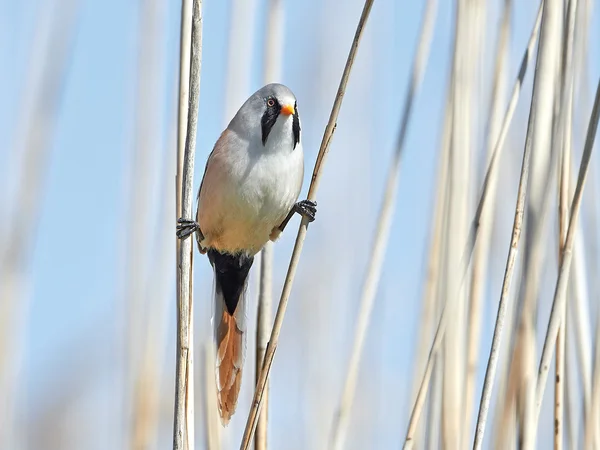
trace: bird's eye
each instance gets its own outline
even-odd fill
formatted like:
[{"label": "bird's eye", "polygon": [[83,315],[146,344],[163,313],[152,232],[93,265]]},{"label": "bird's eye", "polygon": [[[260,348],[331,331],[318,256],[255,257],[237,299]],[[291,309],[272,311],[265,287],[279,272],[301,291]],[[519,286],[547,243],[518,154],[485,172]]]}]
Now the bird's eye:
[{"label": "bird's eye", "polygon": [[267,105],[268,107],[272,107],[275,106],[275,100],[271,98],[270,97],[267,101]]}]

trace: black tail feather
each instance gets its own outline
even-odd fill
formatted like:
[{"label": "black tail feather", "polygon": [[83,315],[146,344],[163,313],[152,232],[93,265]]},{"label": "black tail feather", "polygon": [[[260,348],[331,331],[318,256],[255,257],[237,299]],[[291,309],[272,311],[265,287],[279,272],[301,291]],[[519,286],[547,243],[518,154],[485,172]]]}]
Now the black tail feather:
[{"label": "black tail feather", "polygon": [[216,281],[216,287],[223,296],[229,314],[233,315],[243,292],[250,269],[253,263],[253,256],[249,256],[243,253],[234,255],[226,253],[222,253],[211,248],[208,252],[208,258],[214,268]]}]

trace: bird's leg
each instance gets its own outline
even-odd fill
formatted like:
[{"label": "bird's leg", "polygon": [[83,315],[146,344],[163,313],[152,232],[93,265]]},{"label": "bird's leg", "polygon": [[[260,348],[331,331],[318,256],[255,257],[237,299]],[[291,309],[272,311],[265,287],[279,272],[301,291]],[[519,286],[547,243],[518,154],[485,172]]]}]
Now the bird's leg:
[{"label": "bird's leg", "polygon": [[280,232],[283,232],[289,221],[295,213],[307,218],[309,222],[313,222],[315,219],[317,209],[317,205],[316,201],[312,201],[307,199],[299,202],[295,203],[291,210],[283,221],[278,228]]},{"label": "bird's leg", "polygon": [[204,238],[199,225],[195,220],[179,218],[177,222],[178,222],[176,234],[177,238],[182,239],[186,238],[195,232],[197,233],[197,239],[200,243]]}]

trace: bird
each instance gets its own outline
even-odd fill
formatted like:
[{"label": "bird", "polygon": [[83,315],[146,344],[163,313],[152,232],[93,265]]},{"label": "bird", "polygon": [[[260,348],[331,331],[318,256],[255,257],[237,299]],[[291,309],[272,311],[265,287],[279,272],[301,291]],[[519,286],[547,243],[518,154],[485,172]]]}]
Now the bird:
[{"label": "bird", "polygon": [[276,241],[294,214],[298,213],[310,222],[315,220],[317,203],[310,200],[298,201],[304,177],[304,158],[301,137],[301,125],[296,97],[290,89],[283,84],[273,83],[262,87],[249,97],[236,113],[218,139],[207,161],[198,193],[196,219],[178,218],[177,237],[182,240],[195,233],[199,252],[207,255],[214,272],[213,295],[214,299],[213,322],[216,347],[215,367],[218,407],[223,427],[227,425],[235,412],[241,385],[247,333],[246,312],[247,306],[246,293],[249,272],[255,256],[269,240]]}]

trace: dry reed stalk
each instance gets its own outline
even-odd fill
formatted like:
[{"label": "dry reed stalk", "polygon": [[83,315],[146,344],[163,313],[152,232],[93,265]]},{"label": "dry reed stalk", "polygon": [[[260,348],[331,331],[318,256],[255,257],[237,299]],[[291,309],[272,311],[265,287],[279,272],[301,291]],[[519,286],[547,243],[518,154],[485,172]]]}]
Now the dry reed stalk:
[{"label": "dry reed stalk", "polygon": [[194,350],[195,346],[194,333],[193,281],[193,243],[190,252],[190,272],[189,291],[190,295],[189,308],[188,347],[187,370],[185,376],[187,383],[187,389],[185,393],[185,420],[186,438],[184,443],[187,450],[193,450],[195,447],[195,367]]},{"label": "dry reed stalk", "polygon": [[[171,237],[172,225],[172,212],[176,210],[171,176],[175,172],[176,162],[175,158],[169,158],[165,165],[163,180],[169,180],[162,188],[163,197],[161,202],[159,230],[155,240],[160,243],[158,255],[150,272],[150,280],[158,280],[158,283],[149,283],[146,292],[146,298],[150,299],[149,303],[152,307],[148,313],[148,322],[145,333],[146,338],[138,382],[138,393],[137,400],[134,404],[134,420],[139,422],[138,433],[138,438],[134,438],[139,444],[137,448],[150,449],[157,440],[157,431],[159,427],[159,410],[162,381],[164,373],[163,364],[165,358],[168,328],[166,319],[169,315],[169,305],[172,298],[172,277],[173,273],[170,269],[172,262],[172,241]],[[169,139],[169,144],[176,139]],[[166,153],[170,156],[170,151]]]},{"label": "dry reed stalk", "polygon": [[227,66],[225,87],[224,114],[225,126],[233,118],[239,108],[249,95],[253,54],[254,33],[256,10],[256,0],[231,0],[230,5],[230,16],[227,55]]},{"label": "dry reed stalk", "polygon": [[570,269],[574,239],[582,196],[596,133],[600,111],[600,80],[599,78],[594,104],[590,118],[586,139],[575,192],[572,203],[566,239],[558,277],[556,284],[552,308],[548,325],[538,372],[538,378],[536,388],[536,406],[535,417],[537,423],[552,355],[552,349],[556,342],[558,331],[564,319],[563,315]]},{"label": "dry reed stalk", "polygon": [[[277,346],[280,333],[292,286],[307,230],[308,220],[304,217],[301,222],[291,258],[275,319],[264,361],[260,373],[240,448],[245,450],[249,448],[256,426],[259,412],[262,405],[264,392]],[[366,0],[363,8],[340,83],[326,129],[323,137],[313,173],[308,193],[308,199],[314,201],[322,173],[322,169],[336,125],[337,118],[339,113],[349,77],[356,55],[362,34],[373,4],[373,0]]]},{"label": "dry reed stalk", "polygon": [[[535,446],[537,430],[534,419],[535,401],[534,391],[531,387],[535,385],[535,377],[528,376],[524,385],[525,390],[524,401],[522,427],[519,431],[519,439],[518,448],[525,450],[534,450]],[[524,340],[526,349],[525,353],[524,362],[526,366],[525,370],[528,374],[535,371],[534,363],[535,357],[534,336],[529,336]],[[527,333],[532,333],[532,329],[528,329]]]},{"label": "dry reed stalk", "polygon": [[[585,418],[584,433],[584,448],[588,449],[597,448],[598,441],[598,421],[600,417],[600,331],[600,326],[596,326],[595,339],[596,343],[594,359],[593,386],[592,384],[591,401],[589,412]],[[600,309],[598,307],[596,317],[597,323],[600,323]]]},{"label": "dry reed stalk", "polygon": [[449,200],[450,204],[447,222],[448,234],[451,238],[447,240],[446,265],[447,289],[451,296],[447,298],[445,314],[449,316],[448,321],[454,325],[447,327],[443,344],[444,358],[442,416],[442,441],[444,448],[457,449],[461,447],[461,439],[463,407],[463,395],[465,375],[465,313],[467,286],[463,284],[463,277],[469,277],[468,268],[461,273],[461,251],[467,241],[469,197],[472,174],[471,164],[473,149],[470,129],[472,125],[471,102],[470,56],[472,51],[471,34],[475,18],[473,12],[475,2],[464,0],[456,0],[454,50],[452,67],[453,93],[452,145],[449,161]]},{"label": "dry reed stalk", "polygon": [[[194,450],[193,386],[193,326],[192,315],[193,311],[192,282],[193,269],[192,260],[193,250],[192,241],[189,237],[182,241],[178,250],[177,303],[178,316],[177,325],[177,355],[173,445],[174,450]],[[202,0],[193,0],[192,17],[184,16],[184,12],[190,12],[183,3],[182,19],[187,20],[191,19],[191,37],[190,52],[187,56],[182,52],[180,56],[190,58],[189,90],[187,124],[183,165],[180,172],[179,165],[177,180],[181,180],[181,211],[183,219],[192,217],[193,185],[193,178],[198,112],[198,107],[202,49]],[[188,36],[183,34],[184,24],[182,20],[181,50],[186,49]],[[182,86],[180,85],[180,102],[182,99]],[[183,125],[179,122],[179,131]]]},{"label": "dry reed stalk", "polygon": [[[259,376],[268,344],[270,334],[272,319],[272,290],[273,256],[273,247],[272,243],[267,243],[261,252],[260,261],[259,296],[258,300],[256,342],[256,365],[255,382],[258,383]],[[258,420],[254,442],[255,450],[266,450],[267,446],[268,428],[268,406],[269,386],[267,382],[265,390],[262,410]]]},{"label": "dry reed stalk", "polygon": [[539,49],[534,82],[534,86],[525,147],[517,197],[517,202],[511,240],[493,337],[484,382],[479,411],[473,449],[480,450],[483,444],[485,428],[495,375],[510,287],[520,239],[528,184],[531,154],[538,154],[550,147],[551,132],[553,95],[558,55],[556,51],[558,37],[556,32],[560,18],[557,0],[546,0],[544,7]]},{"label": "dry reed stalk", "polygon": [[[189,100],[192,24],[193,4],[193,0],[182,0],[180,23],[179,73],[177,127],[177,148],[176,152],[175,199],[176,221],[182,216],[183,174],[185,149],[186,141]],[[177,302],[179,306],[180,300],[180,270],[176,270]],[[181,241],[175,237],[176,247],[176,264],[179,265],[181,250]],[[176,426],[183,426],[181,421],[179,424],[174,426],[174,434]]]},{"label": "dry reed stalk", "polygon": [[[473,263],[473,271],[470,292],[467,364],[467,372],[465,400],[465,410],[463,436],[469,436],[471,432],[472,416],[474,405],[475,387],[481,328],[481,306],[484,294],[485,281],[487,274],[492,233],[492,228],[498,180],[497,172],[489,179],[491,202],[483,209],[479,241],[474,250]],[[491,159],[501,123],[501,114],[504,107],[505,87],[508,65],[510,31],[512,0],[504,0],[504,4],[502,14],[496,50],[496,57],[488,123],[487,146],[487,166]]]},{"label": "dry reed stalk", "polygon": [[[128,426],[127,447],[134,449],[145,449],[149,447],[153,430],[149,425],[152,415],[154,390],[150,391],[153,382],[152,378],[156,376],[152,362],[153,354],[144,349],[145,337],[151,330],[145,327],[148,318],[145,314],[148,310],[148,294],[156,291],[163,277],[163,273],[156,278],[149,277],[149,264],[150,258],[148,242],[152,241],[149,231],[150,227],[144,226],[127,238],[125,243],[126,251],[126,276],[122,295],[126,309],[126,324],[121,332],[127,351],[123,374],[127,400],[124,409]],[[158,161],[158,155],[156,113],[159,88],[158,69],[161,65],[161,53],[158,49],[161,35],[164,30],[160,23],[164,2],[156,0],[144,3],[140,10],[140,19],[138,49],[136,103],[133,152],[130,170],[125,185],[130,193],[126,213],[143,223],[149,223],[153,212],[151,208],[153,203],[148,195],[157,181],[153,177]]]},{"label": "dry reed stalk", "polygon": [[[445,280],[445,257],[444,252],[447,247],[445,244],[448,238],[447,234],[448,196],[448,182],[449,174],[448,161],[451,143],[452,101],[452,93],[449,91],[446,102],[446,108],[441,143],[441,155],[439,169],[439,179],[435,215],[435,233],[431,251],[430,268],[433,272],[429,272],[426,287],[426,295],[431,298],[427,301],[432,303],[432,318],[441,316],[445,302],[446,285]],[[413,401],[415,404],[403,448],[407,450],[412,449],[416,438],[418,417],[414,417],[416,410],[419,414],[425,402],[425,394],[423,388],[423,380],[420,385],[415,385],[416,390]],[[432,395],[430,399],[429,414],[438,417],[441,423],[441,367],[438,363],[436,367],[436,396]],[[427,424],[430,428],[426,434],[431,448],[437,448],[439,439],[439,427],[433,425],[434,420],[429,420]],[[414,381],[428,379],[432,376],[433,364],[434,360],[430,358],[425,364],[424,371],[419,372]],[[424,339],[430,337],[426,334],[423,338],[423,350],[428,343]]]},{"label": "dry reed stalk", "polygon": [[[461,273],[465,273],[470,260],[472,250],[476,242],[482,213],[489,198],[489,180],[498,167],[498,162],[517,103],[529,62],[531,58],[533,49],[536,45],[543,7],[543,0],[540,5],[535,23],[525,52],[522,59],[520,69],[512,90],[511,95],[494,150],[487,169],[477,210],[472,225],[468,241],[463,256]],[[410,441],[414,435],[424,403],[434,362],[443,339],[448,318],[446,314],[447,304],[444,302],[426,365],[425,370],[411,414],[405,441],[404,448],[410,448]]]},{"label": "dry reed stalk", "polygon": [[216,391],[214,379],[215,379],[214,370],[215,364],[213,344],[212,339],[208,339],[204,346],[204,369],[204,382],[205,386],[204,391],[204,399],[206,427],[205,431],[206,445],[207,450],[221,450],[221,440],[220,442],[221,432],[220,420],[215,407],[217,400]]},{"label": "dry reed stalk", "polygon": [[14,193],[14,209],[8,212],[3,234],[0,238],[0,399],[0,448],[16,448],[20,446],[15,430],[15,399],[19,391],[21,360],[25,338],[26,319],[29,306],[29,278],[27,271],[29,265],[41,207],[46,174],[49,164],[51,147],[74,43],[76,38],[77,19],[81,5],[80,0],[61,0],[57,2],[48,2],[38,16],[40,21],[33,42],[31,62],[23,88],[23,110],[19,112],[19,116],[10,156],[16,159],[8,164],[18,166],[13,171],[17,184]]},{"label": "dry reed stalk", "polygon": [[565,437],[568,449],[575,449],[579,448],[579,424],[583,418],[578,404],[580,397],[577,390],[575,369],[577,364],[573,361],[575,357],[572,347],[574,346],[573,339],[574,321],[572,312],[567,310],[566,320],[567,322],[567,331],[565,344],[568,350],[568,355],[565,361],[565,409]]},{"label": "dry reed stalk", "polygon": [[[508,390],[504,400],[505,406],[502,415],[502,425],[499,430],[507,428],[507,421],[511,419],[512,409],[516,404],[521,406],[518,412],[521,423],[519,430],[521,442],[527,441],[525,435],[533,425],[522,422],[532,416],[529,411],[526,385],[535,377],[535,367],[531,365],[525,355],[535,355],[535,320],[542,273],[545,265],[547,247],[546,236],[547,218],[552,199],[550,185],[555,178],[556,161],[559,150],[559,97],[557,96],[554,105],[554,116],[553,145],[550,152],[535,153],[532,162],[531,192],[528,199],[528,221],[526,225],[526,237],[527,245],[524,252],[522,283],[519,295],[520,316],[512,349],[512,355],[509,365],[508,378]],[[506,442],[506,434],[499,436],[502,441]],[[499,444],[500,448],[506,444]]]},{"label": "dry reed stalk", "polygon": [[[414,402],[417,396],[419,388],[419,383],[422,378],[426,363],[426,358],[433,332],[433,326],[441,309],[441,293],[446,291],[442,286],[443,261],[444,261],[442,250],[445,246],[445,223],[448,186],[448,156],[450,145],[450,133],[452,112],[451,95],[448,95],[446,100],[443,129],[440,145],[440,154],[437,172],[437,185],[432,223],[431,244],[422,300],[423,310],[417,348],[415,354],[417,359],[414,365],[413,382],[411,401]],[[429,412],[433,406],[430,401]]]},{"label": "dry reed stalk", "polygon": [[[268,344],[272,321],[272,301],[273,245],[270,241],[266,243],[260,254],[259,287],[257,319],[255,382],[258,383],[259,376]],[[284,35],[283,31],[284,15],[282,0],[270,0],[267,5],[267,18],[266,31],[264,40],[265,52],[263,67],[263,84],[280,81],[281,73]],[[256,427],[254,446],[255,450],[266,450],[268,434],[268,404],[269,386],[267,381],[264,394],[263,407]]]},{"label": "dry reed stalk", "polygon": [[393,216],[399,176],[400,165],[404,149],[404,143],[412,110],[413,102],[422,82],[424,72],[426,68],[437,8],[437,0],[429,0],[426,4],[417,48],[414,58],[411,76],[404,104],[395,151],[389,165],[387,179],[381,207],[377,221],[369,262],[361,296],[358,318],[354,334],[354,340],[341,398],[333,422],[331,448],[340,450],[344,444],[350,414],[355,394],[361,356],[380,277]]},{"label": "dry reed stalk", "polygon": [[[588,270],[586,266],[586,250],[597,248],[597,233],[591,233],[590,240],[584,245],[582,232],[576,232],[573,258],[569,288],[574,301],[569,301],[567,307],[570,315],[574,315],[576,326],[570,328],[575,332],[576,340],[576,349],[579,368],[580,381],[583,388],[583,417],[584,423],[589,419],[592,391],[592,361],[593,355],[592,340],[593,336],[589,326],[591,318],[588,289]],[[573,102],[577,93],[579,99],[577,103],[580,111],[584,114],[588,112],[590,98],[589,85],[587,78],[588,66],[587,52],[589,35],[591,0],[581,0],[577,2],[573,57],[574,73],[574,83]],[[597,207],[594,200],[598,189],[591,189],[592,206],[590,210],[590,230],[598,229],[597,214]],[[581,136],[585,135],[585,120],[579,120],[577,126],[577,135]],[[589,273],[597,273],[597,258],[592,255]],[[572,197],[575,185],[575,177],[570,173],[570,197]],[[590,175],[590,182],[597,187],[597,178],[593,171]],[[591,280],[592,292],[597,290],[597,284]],[[571,168],[575,166],[571,158]]]},{"label": "dry reed stalk", "polygon": [[[523,280],[520,293],[521,313],[518,338],[514,346],[518,351],[523,344],[532,355],[536,353],[535,328],[539,296],[542,285],[542,277],[548,255],[547,235],[548,217],[551,205],[552,193],[551,185],[557,177],[562,138],[561,107],[562,74],[560,60],[560,56],[557,56],[555,70],[555,93],[554,98],[552,142],[549,152],[535,153],[533,159],[530,194],[528,201],[528,222],[526,226],[526,238],[527,244],[524,257]],[[525,385],[536,379],[535,368],[529,361],[521,361],[514,367],[526,372],[513,371],[513,377],[512,382],[518,397],[517,404],[528,404],[529,400],[528,391]],[[535,429],[535,425],[522,423],[520,430],[529,432],[530,429]],[[526,415],[521,410],[521,420],[528,420],[533,417],[528,410]],[[563,14],[561,1],[557,6],[556,14],[562,18]],[[558,34],[562,35],[562,20],[560,25],[555,32],[556,40],[559,41]],[[525,342],[520,341],[522,337],[532,340]],[[557,49],[561,48],[560,44]]]},{"label": "dry reed stalk", "polygon": [[[577,0],[569,0],[567,8],[565,38],[563,42],[562,79],[562,93],[560,101],[561,108],[559,134],[562,138],[562,148],[560,161],[559,186],[559,261],[561,261],[566,237],[569,207],[569,178],[571,154],[571,130],[573,99],[573,71],[574,37],[576,14]],[[555,425],[554,440],[554,450],[562,450],[564,439],[564,429],[563,414],[565,398],[564,391],[565,380],[566,338],[566,331],[567,321],[564,319],[560,328],[556,345],[555,378],[554,421]],[[566,318],[566,303],[561,314]]]},{"label": "dry reed stalk", "polygon": [[[567,305],[569,313],[574,317],[574,323],[577,325],[570,328],[575,335],[576,348],[576,352],[579,368],[579,373],[583,394],[584,410],[586,415],[588,414],[591,400],[592,368],[592,336],[590,328],[590,321],[589,298],[587,280],[588,280],[586,264],[586,248],[584,245],[582,232],[578,232],[575,238],[574,249],[574,253],[572,265],[572,277],[569,284],[570,288],[570,294],[574,300]],[[571,189],[569,194],[571,199],[574,188],[574,177],[569,176]],[[593,245],[587,244],[590,248],[594,248]],[[578,228],[581,230],[581,223]],[[572,168],[572,161],[570,165]]]},{"label": "dry reed stalk", "polygon": [[[451,144],[451,133],[453,116],[452,91],[453,81],[451,75],[448,83],[444,114],[444,118],[440,143],[440,155],[438,169],[436,201],[434,212],[434,227],[424,291],[423,308],[423,318],[424,325],[421,329],[417,354],[418,361],[415,365],[412,400],[413,403],[418,399],[422,380],[427,370],[427,360],[426,355],[430,346],[429,342],[432,338],[434,320],[438,321],[446,299],[446,286],[445,251],[447,247],[446,243],[448,238],[447,233],[449,166],[448,162]],[[439,440],[439,426],[433,424],[441,423],[441,384],[440,364],[435,367],[434,395],[429,398],[428,413],[431,419],[426,422],[428,426],[425,436],[430,448],[437,448]],[[414,428],[405,446],[412,446],[416,437],[417,430]],[[422,426],[421,431],[426,427]]]}]

